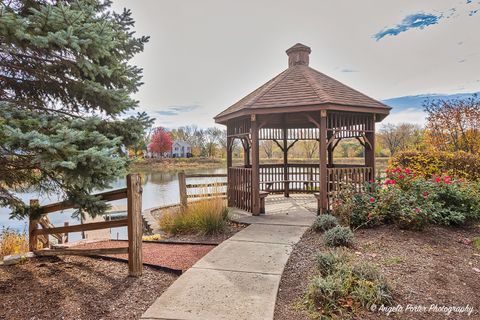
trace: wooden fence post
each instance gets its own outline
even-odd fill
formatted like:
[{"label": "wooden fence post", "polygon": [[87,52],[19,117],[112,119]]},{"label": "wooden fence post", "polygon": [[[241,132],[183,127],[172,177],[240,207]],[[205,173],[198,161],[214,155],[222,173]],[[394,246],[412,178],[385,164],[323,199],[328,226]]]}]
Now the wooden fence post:
[{"label": "wooden fence post", "polygon": [[[65,234],[64,232],[63,239],[63,243],[68,243],[69,239],[69,234],[67,231]],[[68,227],[69,226],[69,222],[67,221],[65,221],[64,224],[65,227]]]},{"label": "wooden fence post", "polygon": [[180,202],[180,204],[183,206],[187,206],[188,199],[187,198],[186,178],[185,172],[183,171],[182,171],[178,173],[179,188]]},{"label": "wooden fence post", "polygon": [[141,212],[142,212],[142,189],[141,178],[139,174],[129,174],[127,177],[127,197],[128,219],[128,241],[129,245],[128,252],[129,276],[138,277],[142,275],[143,268],[142,245],[143,223]]},{"label": "wooden fence post", "polygon": [[[38,220],[34,219],[33,220],[31,216],[29,216],[29,251],[33,252],[37,250],[37,245],[38,239],[37,235],[32,234],[37,228],[38,230]],[[38,207],[39,203],[40,202],[36,199],[32,199],[31,201],[30,199],[30,207]]]}]

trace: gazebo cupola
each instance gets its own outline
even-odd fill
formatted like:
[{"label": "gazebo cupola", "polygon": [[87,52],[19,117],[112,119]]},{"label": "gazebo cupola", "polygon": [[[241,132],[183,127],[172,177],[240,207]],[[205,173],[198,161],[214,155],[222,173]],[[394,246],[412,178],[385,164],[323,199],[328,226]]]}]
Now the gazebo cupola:
[{"label": "gazebo cupola", "polygon": [[[283,193],[287,198],[291,192],[314,193],[318,199],[319,212],[325,212],[336,192],[346,185],[352,185],[360,191],[366,181],[373,179],[375,171],[375,123],[384,119],[389,113],[389,107],[309,67],[309,57],[311,50],[308,46],[297,44],[287,50],[288,60],[288,68],[284,71],[215,117],[216,122],[227,126],[228,205],[257,214],[262,212],[262,200],[268,193]],[[333,160],[333,151],[340,141],[347,138],[356,138],[365,149],[365,163],[361,165],[336,165]],[[298,140],[314,140],[319,142],[319,163],[301,163],[291,164],[288,160],[288,151]],[[283,164],[261,164],[259,156],[259,140],[273,140],[283,152]],[[232,149],[235,140],[240,140],[244,150],[244,163],[240,166],[233,166]]]}]

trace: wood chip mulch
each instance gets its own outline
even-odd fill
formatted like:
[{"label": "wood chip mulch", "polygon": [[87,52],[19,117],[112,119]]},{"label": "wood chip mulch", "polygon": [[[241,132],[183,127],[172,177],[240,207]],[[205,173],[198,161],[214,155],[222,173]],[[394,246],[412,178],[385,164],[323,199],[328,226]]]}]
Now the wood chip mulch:
[{"label": "wood chip mulch", "polygon": [[[185,271],[215,247],[214,245],[172,244],[149,242],[143,242],[143,262],[149,264],[168,268],[172,269]],[[128,241],[101,241],[74,246],[73,249],[113,248],[124,247],[128,247]],[[106,256],[128,260],[128,255],[126,254],[114,254]]]},{"label": "wood chip mulch", "polygon": [[[389,317],[384,313],[358,310],[353,319],[480,319],[480,252],[472,247],[471,240],[480,235],[480,226],[471,227],[466,229],[431,226],[422,231],[412,231],[400,230],[393,226],[383,226],[355,231],[355,247],[350,249],[357,261],[367,261],[377,266],[392,288],[395,301],[394,306],[401,305],[404,309],[409,304],[429,307],[433,304],[440,306],[464,306],[468,305],[474,309],[471,315],[456,313],[447,314],[436,312],[409,312],[391,313]],[[282,275],[275,311],[275,320],[306,320],[311,319],[298,308],[314,275],[318,274],[314,261],[317,252],[326,250],[321,234],[309,230],[296,245]]]},{"label": "wood chip mulch", "polygon": [[47,257],[31,259],[22,264],[0,267],[0,319],[33,319],[37,320],[64,319],[138,319],[154,301],[158,297],[174,282],[177,276],[171,273],[144,267],[143,276],[139,278],[128,277],[128,267],[127,263],[76,256],[64,256],[60,258],[54,257]]}]

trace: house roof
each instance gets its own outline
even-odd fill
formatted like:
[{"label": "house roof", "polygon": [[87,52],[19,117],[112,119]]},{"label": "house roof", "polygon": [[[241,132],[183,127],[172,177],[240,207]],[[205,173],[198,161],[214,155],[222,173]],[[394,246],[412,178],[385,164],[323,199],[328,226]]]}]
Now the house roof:
[{"label": "house roof", "polygon": [[310,48],[301,44],[297,44],[286,51],[289,57],[289,68],[284,71],[216,116],[214,120],[218,123],[224,123],[229,119],[248,114],[254,114],[260,111],[271,113],[279,113],[305,111],[305,107],[318,107],[317,109],[341,110],[346,111],[379,113],[379,121],[386,116],[391,108],[384,104],[308,66]]},{"label": "house roof", "polygon": [[190,147],[190,144],[182,140],[174,140],[172,144],[173,145],[178,144],[180,146],[186,147]]}]

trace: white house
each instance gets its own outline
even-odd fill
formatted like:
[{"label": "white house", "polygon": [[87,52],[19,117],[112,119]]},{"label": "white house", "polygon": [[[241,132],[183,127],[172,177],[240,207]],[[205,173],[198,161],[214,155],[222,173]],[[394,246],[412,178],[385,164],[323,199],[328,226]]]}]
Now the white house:
[{"label": "white house", "polygon": [[191,148],[190,144],[184,141],[178,140],[174,140],[172,145],[172,149],[170,153],[170,157],[175,158],[187,158],[192,157]]}]

